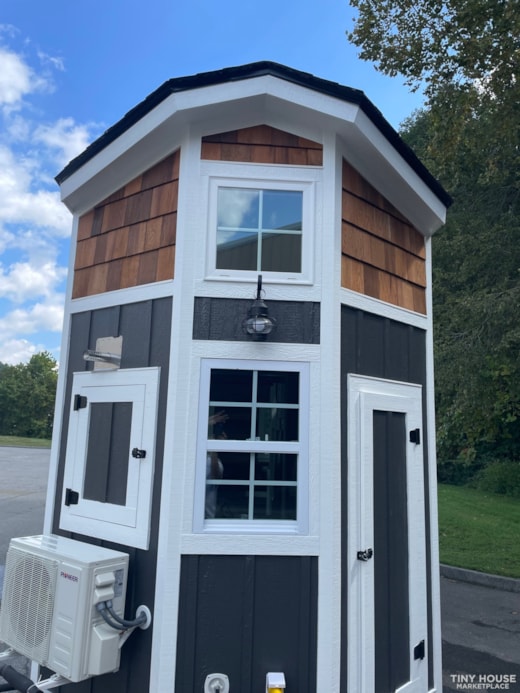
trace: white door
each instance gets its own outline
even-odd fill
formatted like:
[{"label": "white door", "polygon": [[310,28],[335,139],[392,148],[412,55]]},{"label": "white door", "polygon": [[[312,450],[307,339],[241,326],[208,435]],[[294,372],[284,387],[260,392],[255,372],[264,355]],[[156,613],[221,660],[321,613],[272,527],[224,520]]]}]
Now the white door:
[{"label": "white door", "polygon": [[352,375],[348,377],[348,493],[349,509],[348,612],[349,616],[348,651],[349,690],[364,693],[424,693],[428,690],[427,639],[427,606],[423,447],[421,386]]},{"label": "white door", "polygon": [[160,369],[155,367],[106,371],[87,371],[74,374],[64,474],[64,484],[59,528],[140,548],[148,548],[154,468],[156,420]]}]

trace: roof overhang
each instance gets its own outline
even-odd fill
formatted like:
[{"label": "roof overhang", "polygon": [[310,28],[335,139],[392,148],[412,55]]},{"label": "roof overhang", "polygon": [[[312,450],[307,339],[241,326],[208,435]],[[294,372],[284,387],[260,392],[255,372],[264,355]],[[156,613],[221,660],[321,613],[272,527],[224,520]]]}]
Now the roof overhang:
[{"label": "roof overhang", "polygon": [[345,156],[361,175],[383,195],[425,235],[432,235],[443,223],[451,199],[363,93],[270,63],[261,63],[167,82],[91,145],[57,176],[63,201],[73,213],[81,214],[180,146],[194,124],[206,134],[253,125],[286,122],[292,129],[321,142],[325,133],[333,133],[343,144]]}]

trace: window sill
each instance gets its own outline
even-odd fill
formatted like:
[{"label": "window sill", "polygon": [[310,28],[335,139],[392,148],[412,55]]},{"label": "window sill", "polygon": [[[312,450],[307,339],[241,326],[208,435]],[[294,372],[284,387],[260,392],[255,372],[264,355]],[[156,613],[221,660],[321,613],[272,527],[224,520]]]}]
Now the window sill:
[{"label": "window sill", "polygon": [[206,532],[198,534],[182,534],[181,539],[180,553],[185,554],[260,555],[319,555],[319,538],[315,536],[307,536],[299,534],[277,533],[261,533],[241,532],[227,533],[220,532]]}]

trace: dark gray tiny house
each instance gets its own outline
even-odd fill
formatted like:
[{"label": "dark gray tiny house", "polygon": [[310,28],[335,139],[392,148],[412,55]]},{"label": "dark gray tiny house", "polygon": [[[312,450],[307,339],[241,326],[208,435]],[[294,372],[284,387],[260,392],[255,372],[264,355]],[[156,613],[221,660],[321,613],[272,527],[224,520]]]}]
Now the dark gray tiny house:
[{"label": "dark gray tiny house", "polygon": [[[284,672],[287,693],[378,693],[442,691],[435,469],[431,295],[431,236],[443,224],[449,197],[362,93],[273,63],[258,63],[166,82],[74,160],[57,176],[64,202],[75,217],[45,530],[129,553],[128,616],[143,602],[153,611],[153,627],[133,635],[122,651],[120,671],[70,686],[75,692],[202,693],[208,673],[227,674],[231,693],[264,693],[267,672]],[[265,340],[254,340],[242,328],[257,291],[258,275],[262,275],[262,297],[276,326]],[[122,352],[118,368],[101,370],[83,359],[83,353],[117,342]]]}]

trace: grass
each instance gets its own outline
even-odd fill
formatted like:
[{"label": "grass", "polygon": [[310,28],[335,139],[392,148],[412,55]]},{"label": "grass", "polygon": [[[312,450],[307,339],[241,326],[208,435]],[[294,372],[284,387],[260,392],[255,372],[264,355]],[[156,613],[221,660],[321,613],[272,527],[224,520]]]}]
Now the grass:
[{"label": "grass", "polygon": [[520,500],[464,487],[439,484],[439,524],[440,558],[441,562],[450,565],[510,577],[520,578]]},{"label": "grass", "polygon": [[39,448],[51,448],[51,441],[46,439],[41,439],[31,438],[12,436],[0,436],[0,446],[28,447]]}]

